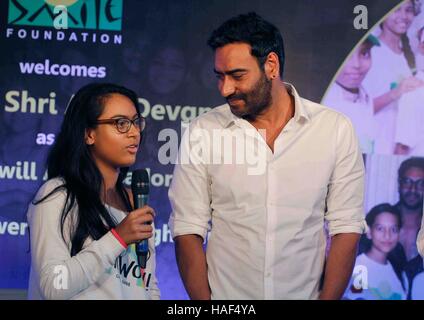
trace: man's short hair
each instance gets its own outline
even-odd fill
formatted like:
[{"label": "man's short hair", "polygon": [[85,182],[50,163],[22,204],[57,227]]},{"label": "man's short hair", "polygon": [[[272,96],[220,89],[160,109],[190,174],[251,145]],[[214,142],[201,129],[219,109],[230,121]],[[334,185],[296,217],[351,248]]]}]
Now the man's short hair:
[{"label": "man's short hair", "polygon": [[251,54],[257,58],[260,67],[263,69],[264,64],[269,53],[273,52],[276,53],[279,59],[280,67],[280,77],[283,77],[285,57],[284,44],[283,39],[278,29],[273,25],[265,20],[254,12],[250,12],[232,18],[223,23],[221,26],[213,31],[207,43],[214,51],[216,49],[232,43],[245,43],[251,45]]},{"label": "man's short hair", "polygon": [[407,171],[411,168],[418,168],[424,171],[424,158],[422,157],[412,157],[402,162],[399,168],[398,173],[398,178],[404,177]]}]

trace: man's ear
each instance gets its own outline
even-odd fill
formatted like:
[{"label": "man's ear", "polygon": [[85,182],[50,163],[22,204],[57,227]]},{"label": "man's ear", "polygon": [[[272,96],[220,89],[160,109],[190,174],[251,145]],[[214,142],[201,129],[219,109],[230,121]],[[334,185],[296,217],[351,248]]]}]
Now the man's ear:
[{"label": "man's ear", "polygon": [[267,75],[269,79],[273,80],[278,78],[279,76],[279,71],[280,65],[278,55],[274,52],[270,52],[268,55],[264,65],[265,74]]},{"label": "man's ear", "polygon": [[95,133],[93,129],[88,128],[85,132],[85,143],[88,145],[93,145],[95,142]]}]

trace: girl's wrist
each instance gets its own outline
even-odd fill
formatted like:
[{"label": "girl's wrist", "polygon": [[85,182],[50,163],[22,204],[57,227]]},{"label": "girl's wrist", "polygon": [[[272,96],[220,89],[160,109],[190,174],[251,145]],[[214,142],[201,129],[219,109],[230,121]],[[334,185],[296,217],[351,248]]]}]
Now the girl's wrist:
[{"label": "girl's wrist", "polygon": [[119,234],[113,227],[111,230],[110,230],[115,237],[121,244],[126,250],[128,246],[128,245]]}]

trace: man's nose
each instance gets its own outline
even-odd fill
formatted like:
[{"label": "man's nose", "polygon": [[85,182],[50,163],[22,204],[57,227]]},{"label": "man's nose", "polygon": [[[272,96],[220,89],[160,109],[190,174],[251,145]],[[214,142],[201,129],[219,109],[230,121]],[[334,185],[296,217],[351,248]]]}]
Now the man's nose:
[{"label": "man's nose", "polygon": [[219,88],[220,93],[223,97],[227,97],[229,96],[235,92],[235,87],[233,81],[227,77],[225,77],[220,81]]}]

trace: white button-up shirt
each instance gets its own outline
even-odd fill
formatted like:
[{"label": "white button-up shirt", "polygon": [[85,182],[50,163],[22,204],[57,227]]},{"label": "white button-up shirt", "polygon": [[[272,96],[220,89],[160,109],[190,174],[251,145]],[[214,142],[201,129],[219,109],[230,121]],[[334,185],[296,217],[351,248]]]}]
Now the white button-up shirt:
[{"label": "white button-up shirt", "polygon": [[[363,233],[366,227],[363,208],[364,178],[363,160],[351,122],[341,113],[299,97],[294,87],[286,83],[288,91],[295,98],[295,113],[274,142],[274,154],[267,145],[265,140],[249,122],[233,115],[228,105],[217,107],[194,120],[184,135],[180,149],[180,163],[176,165],[169,195],[173,210],[169,222],[173,237],[189,234],[197,234],[205,239],[207,231],[211,231],[206,250],[209,282],[213,299],[314,299],[318,298],[320,280],[324,270],[326,238],[323,222],[327,221],[330,235],[341,233]],[[240,139],[230,148],[215,148],[216,141],[211,142],[217,131]],[[264,159],[264,166],[258,165],[252,170],[254,156],[258,156],[256,165]],[[247,161],[239,161],[238,155],[244,151]],[[190,152],[198,155],[188,161],[186,156]]]}]

